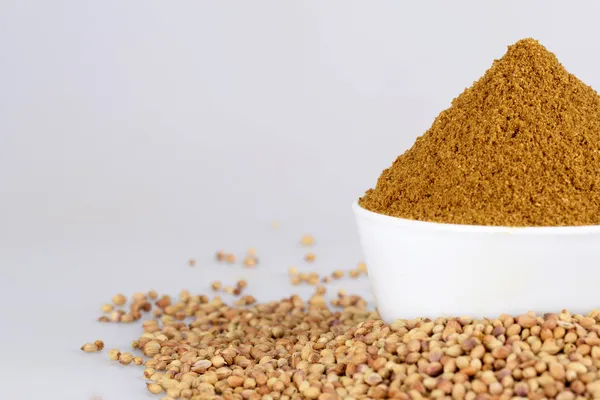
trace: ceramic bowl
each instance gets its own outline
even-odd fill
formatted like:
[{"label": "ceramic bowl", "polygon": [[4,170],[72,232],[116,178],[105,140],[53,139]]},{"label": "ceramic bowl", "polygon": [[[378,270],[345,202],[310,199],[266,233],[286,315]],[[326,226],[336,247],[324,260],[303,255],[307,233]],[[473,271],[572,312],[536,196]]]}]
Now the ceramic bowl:
[{"label": "ceramic bowl", "polygon": [[586,313],[600,306],[600,226],[566,227],[507,227],[458,225],[417,221],[388,216],[365,210],[355,200],[353,207],[371,284],[381,317],[388,323],[400,318],[451,316],[496,317],[503,313],[518,315],[529,311],[542,312],[559,312],[562,308],[577,313]]}]

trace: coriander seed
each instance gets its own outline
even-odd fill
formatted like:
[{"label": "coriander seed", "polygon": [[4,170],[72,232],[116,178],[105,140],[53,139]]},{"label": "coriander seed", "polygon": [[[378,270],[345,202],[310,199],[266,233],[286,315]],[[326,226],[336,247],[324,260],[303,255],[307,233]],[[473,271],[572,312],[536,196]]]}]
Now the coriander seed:
[{"label": "coriander seed", "polygon": [[344,278],[345,272],[342,270],[335,270],[332,274],[332,278],[337,279],[341,279],[343,276]]},{"label": "coriander seed", "polygon": [[304,235],[303,237],[302,235],[301,241],[300,241],[303,246],[312,246],[314,243],[314,238],[310,235]]},{"label": "coriander seed", "polygon": [[111,349],[108,353],[109,360],[118,361],[121,354],[119,350],[117,349]]},{"label": "coriander seed", "polygon": [[99,350],[96,344],[92,343],[85,343],[81,348],[82,351],[87,352],[95,352],[99,351]]},{"label": "coriander seed", "polygon": [[114,310],[114,306],[111,304],[103,304],[101,308],[102,312],[105,313],[109,313]]},{"label": "coriander seed", "polygon": [[127,302],[127,298],[123,295],[121,294],[117,294],[113,296],[112,299],[113,304],[118,306],[122,306]]},{"label": "coriander seed", "polygon": [[125,353],[121,353],[118,360],[121,364],[126,365],[128,365],[132,363],[134,357],[133,354],[132,354],[128,352],[123,352]]},{"label": "coriander seed", "polygon": [[154,383],[151,383],[147,384],[147,389],[150,393],[154,394],[158,394],[163,392],[163,388],[158,384]]},{"label": "coriander seed", "polygon": [[[351,397],[359,399],[407,398],[445,398],[511,398],[515,396],[538,398],[590,398],[600,396],[600,380],[596,371],[600,365],[600,312],[594,311],[587,316],[566,313],[537,316],[530,313],[514,317],[504,315],[496,319],[450,318],[399,320],[391,324],[383,323],[375,311],[369,311],[365,300],[341,289],[332,303],[341,310],[331,310],[324,297],[325,286],[316,286],[314,293],[307,301],[296,295],[277,301],[260,304],[251,296],[243,296],[232,306],[226,305],[218,295],[212,299],[182,291],[176,301],[165,295],[159,320],[144,320],[140,337],[132,342],[132,348],[142,351],[148,360],[112,349],[108,357],[123,364],[144,365],[143,377],[150,380],[147,391],[166,394],[172,398],[213,398],[222,394],[223,398],[248,399],[314,398],[321,400]],[[308,281],[318,273],[312,272],[303,277]]]}]

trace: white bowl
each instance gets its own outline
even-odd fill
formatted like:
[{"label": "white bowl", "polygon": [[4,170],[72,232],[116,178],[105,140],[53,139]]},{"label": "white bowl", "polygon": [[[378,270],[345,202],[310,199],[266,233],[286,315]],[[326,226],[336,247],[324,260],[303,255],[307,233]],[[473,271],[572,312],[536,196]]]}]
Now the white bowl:
[{"label": "white bowl", "polygon": [[541,312],[557,312],[564,308],[577,313],[586,313],[600,306],[600,226],[566,227],[506,227],[445,224],[410,220],[383,215],[366,210],[355,201],[353,207],[371,284],[381,318],[388,322],[401,318],[451,316],[496,317],[503,313],[517,315],[530,311]]}]

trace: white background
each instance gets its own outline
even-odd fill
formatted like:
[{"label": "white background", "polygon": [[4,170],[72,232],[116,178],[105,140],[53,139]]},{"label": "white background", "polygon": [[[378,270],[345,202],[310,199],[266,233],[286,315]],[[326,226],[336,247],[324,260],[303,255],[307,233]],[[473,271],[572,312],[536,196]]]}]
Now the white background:
[{"label": "white background", "polygon": [[[2,399],[86,399],[99,394],[104,400],[147,398],[139,368],[111,365],[104,354],[82,354],[79,345],[98,338],[123,351],[140,332],[139,326],[98,325],[99,306],[117,292],[130,293],[151,288],[175,294],[181,288],[204,293],[213,278],[229,282],[244,276],[250,281],[249,292],[265,300],[291,294],[285,271],[292,264],[305,271],[352,267],[361,257],[349,204],[375,182],[378,174],[428,128],[434,117],[503,54],[507,44],[532,35],[557,54],[566,67],[591,86],[600,88],[600,3],[553,1],[452,2],[260,1],[50,1],[0,0],[0,300],[2,304],[0,343]],[[214,264],[212,254],[220,248],[241,254],[250,246],[257,247],[262,262],[256,270]],[[316,236],[318,262],[308,267],[296,242],[305,231]],[[339,284],[369,296],[367,281]],[[195,269],[186,266],[189,256],[199,259]],[[270,227],[273,220],[282,222],[279,231]]]}]

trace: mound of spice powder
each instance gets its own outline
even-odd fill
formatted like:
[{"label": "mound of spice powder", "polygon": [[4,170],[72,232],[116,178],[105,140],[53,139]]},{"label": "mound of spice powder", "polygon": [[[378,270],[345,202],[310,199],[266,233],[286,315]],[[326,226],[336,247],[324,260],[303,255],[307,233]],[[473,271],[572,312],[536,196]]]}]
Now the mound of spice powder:
[{"label": "mound of spice powder", "polygon": [[409,219],[444,223],[504,226],[567,226],[600,225],[600,97],[594,90],[566,71],[554,55],[534,39],[523,39],[509,47],[505,55],[494,63],[482,77],[453,101],[451,107],[439,114],[428,131],[417,139],[413,147],[397,158],[391,167],[383,171],[374,189],[368,190],[358,203],[363,207],[378,213]]}]

